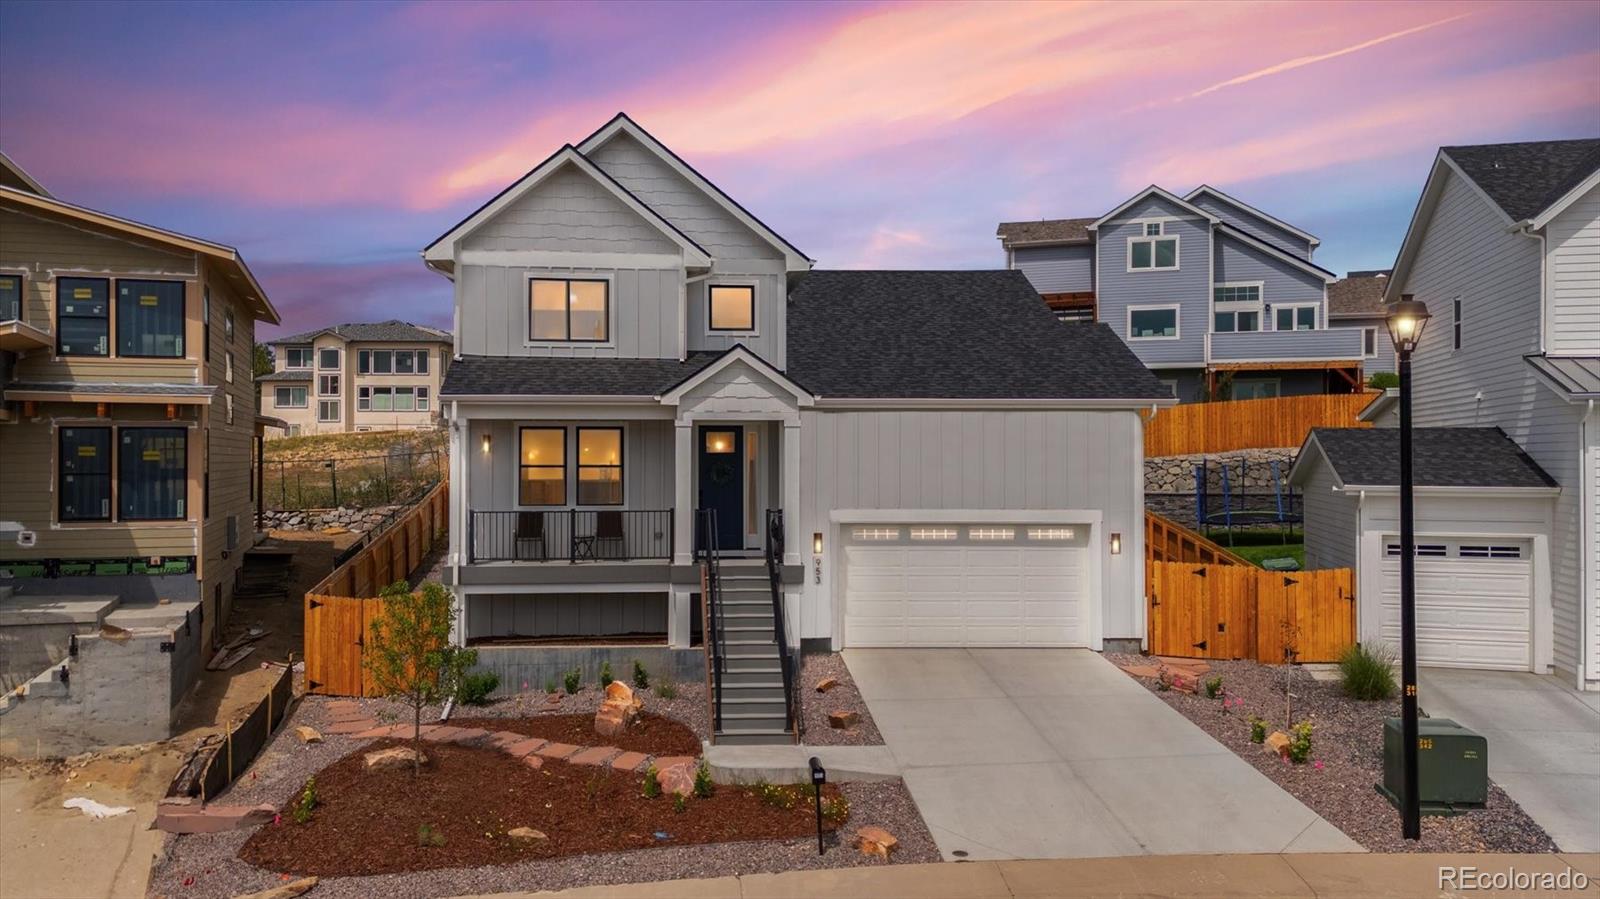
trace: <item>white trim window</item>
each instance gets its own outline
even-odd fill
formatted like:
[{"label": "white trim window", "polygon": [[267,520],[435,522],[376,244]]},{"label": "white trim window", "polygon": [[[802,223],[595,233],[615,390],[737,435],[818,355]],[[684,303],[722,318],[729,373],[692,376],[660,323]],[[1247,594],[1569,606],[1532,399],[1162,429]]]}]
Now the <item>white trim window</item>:
[{"label": "white trim window", "polygon": [[1378,357],[1378,344],[1377,340],[1378,332],[1378,328],[1374,326],[1366,326],[1361,328],[1363,336],[1363,357],[1370,359]]},{"label": "white trim window", "polygon": [[336,397],[340,395],[340,376],[336,374],[332,375],[318,375],[317,395],[320,397]]},{"label": "white trim window", "polygon": [[1127,334],[1129,340],[1175,340],[1180,338],[1179,308],[1177,304],[1148,306],[1129,306],[1127,312]]},{"label": "white trim window", "polygon": [[612,324],[611,282],[608,278],[558,277],[529,277],[527,291],[528,325],[527,338],[530,345],[573,343],[607,344],[612,340]]},{"label": "white trim window", "polygon": [[317,367],[319,371],[338,371],[340,367],[340,350],[336,347],[323,347],[317,351]]},{"label": "white trim window", "polygon": [[1230,386],[1230,399],[1238,400],[1277,398],[1281,396],[1281,380],[1277,378],[1234,378]]},{"label": "white trim window", "polygon": [[1138,224],[1137,236],[1128,237],[1126,263],[1128,271],[1170,271],[1179,269],[1179,235],[1166,233],[1166,222],[1144,222]]},{"label": "white trim window", "polygon": [[723,283],[709,285],[707,305],[707,331],[712,334],[757,334],[757,290],[754,284]]},{"label": "white trim window", "polygon": [[1463,303],[1460,296],[1453,298],[1452,305],[1452,337],[1453,343],[1452,350],[1461,350],[1462,344]]},{"label": "white trim window", "polygon": [[313,352],[311,346],[289,346],[284,348],[285,360],[285,369],[303,370],[312,368]]},{"label": "white trim window", "polygon": [[307,388],[303,386],[279,386],[274,389],[274,403],[276,408],[283,409],[306,409],[308,404]]},{"label": "white trim window", "polygon": [[1318,304],[1310,303],[1308,304],[1277,304],[1272,307],[1274,330],[1281,331],[1293,331],[1314,330],[1318,329]]},{"label": "white trim window", "polygon": [[1263,330],[1263,282],[1237,282],[1214,285],[1213,294],[1213,321],[1212,328],[1214,333],[1253,332]]},{"label": "white trim window", "polygon": [[318,400],[318,422],[338,422],[340,419],[338,400]]},{"label": "white trim window", "polygon": [[430,349],[363,349],[358,351],[358,373],[365,375],[369,374],[386,375],[411,375],[428,373]]}]

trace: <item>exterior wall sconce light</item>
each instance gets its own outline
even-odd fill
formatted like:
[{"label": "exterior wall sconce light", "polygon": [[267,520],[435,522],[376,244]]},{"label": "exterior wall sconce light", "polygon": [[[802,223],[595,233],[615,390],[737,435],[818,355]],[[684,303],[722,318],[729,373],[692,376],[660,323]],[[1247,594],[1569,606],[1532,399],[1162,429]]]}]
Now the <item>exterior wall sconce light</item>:
[{"label": "exterior wall sconce light", "polygon": [[813,537],[813,554],[817,555],[821,555],[823,551],[823,536],[821,532],[814,532]]},{"label": "exterior wall sconce light", "polygon": [[1121,554],[1122,546],[1121,533],[1113,532],[1110,537],[1110,554],[1117,555]]},{"label": "exterior wall sconce light", "polygon": [[484,455],[488,455],[490,453],[491,445],[491,435],[488,433],[484,433],[481,440],[481,451]]}]

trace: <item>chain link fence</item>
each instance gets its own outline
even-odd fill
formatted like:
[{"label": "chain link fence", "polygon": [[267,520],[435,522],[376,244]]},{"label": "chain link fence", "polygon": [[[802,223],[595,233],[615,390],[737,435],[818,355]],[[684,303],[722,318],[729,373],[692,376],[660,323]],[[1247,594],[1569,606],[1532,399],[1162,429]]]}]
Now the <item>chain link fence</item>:
[{"label": "chain link fence", "polygon": [[390,453],[331,459],[266,460],[262,471],[264,508],[269,511],[287,512],[344,507],[365,508],[402,502],[419,494],[429,486],[442,480],[446,473],[446,454],[440,450],[398,450]]}]

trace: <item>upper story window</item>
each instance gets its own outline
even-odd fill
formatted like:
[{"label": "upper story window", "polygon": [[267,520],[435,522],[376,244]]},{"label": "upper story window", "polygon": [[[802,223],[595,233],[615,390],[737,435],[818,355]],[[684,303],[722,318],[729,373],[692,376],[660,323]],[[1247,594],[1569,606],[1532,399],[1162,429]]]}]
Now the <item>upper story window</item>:
[{"label": "upper story window", "polygon": [[308,346],[294,346],[285,348],[285,369],[308,369],[312,367],[313,349]]},{"label": "upper story window", "polygon": [[111,517],[112,487],[112,452],[111,429],[107,427],[76,428],[68,427],[59,430],[58,498],[58,516],[61,521],[109,521]]},{"label": "upper story window", "polygon": [[1273,308],[1275,329],[1280,331],[1301,330],[1314,330],[1317,326],[1317,307],[1314,303],[1305,305],[1277,305]]},{"label": "upper story window", "polygon": [[128,357],[181,358],[184,354],[184,283],[171,281],[117,280],[117,331],[118,355]]},{"label": "upper story window", "polygon": [[1363,356],[1366,358],[1376,358],[1378,354],[1377,348],[1378,344],[1377,327],[1363,327]]},{"label": "upper story window", "polygon": [[609,342],[609,282],[603,280],[556,279],[530,279],[529,341],[538,342]]},{"label": "upper story window", "polygon": [[429,349],[409,350],[386,350],[358,350],[358,372],[362,374],[425,374],[429,372],[430,354]]},{"label": "upper story window", "polygon": [[1165,222],[1148,222],[1140,224],[1137,236],[1128,238],[1127,270],[1132,271],[1163,270],[1175,270],[1179,268],[1178,256],[1179,236],[1165,234]]},{"label": "upper story window", "polygon": [[565,465],[566,429],[561,427],[524,427],[519,430],[519,504],[524,505],[563,505],[566,500],[566,470]]},{"label": "upper story window", "polygon": [[711,331],[750,332],[755,331],[755,288],[751,285],[712,285],[709,292],[709,327]]},{"label": "upper story window", "polygon": [[1453,333],[1452,338],[1454,351],[1462,348],[1462,301],[1460,297],[1455,297],[1452,304],[1452,327]]},{"label": "upper story window", "polygon": [[329,347],[317,350],[317,369],[325,371],[337,371],[340,366],[340,352],[338,348]]},{"label": "upper story window", "polygon": [[275,389],[275,407],[287,409],[291,408],[302,409],[307,407],[307,388],[302,386],[280,386]]},{"label": "upper story window", "polygon": [[187,493],[187,429],[167,427],[153,428],[120,428],[120,445],[118,455],[118,504],[120,520],[177,520],[185,518],[185,500]]},{"label": "upper story window", "polygon": [[110,283],[108,279],[62,277],[57,279],[57,349],[60,356],[110,356],[109,335],[110,310],[109,295]]},{"label": "upper story window", "polygon": [[22,316],[21,291],[22,279],[17,275],[0,275],[0,321],[13,321],[20,320]]},{"label": "upper story window", "polygon": [[1224,333],[1262,330],[1262,307],[1261,284],[1245,285],[1219,285],[1214,288],[1213,332]]},{"label": "upper story window", "polygon": [[1128,339],[1135,340],[1177,339],[1179,335],[1178,305],[1148,307],[1130,307],[1128,311]]},{"label": "upper story window", "polygon": [[[209,285],[203,287],[202,302],[202,357],[203,361],[209,362],[211,358],[211,295]],[[231,368],[228,375],[231,381]]]}]

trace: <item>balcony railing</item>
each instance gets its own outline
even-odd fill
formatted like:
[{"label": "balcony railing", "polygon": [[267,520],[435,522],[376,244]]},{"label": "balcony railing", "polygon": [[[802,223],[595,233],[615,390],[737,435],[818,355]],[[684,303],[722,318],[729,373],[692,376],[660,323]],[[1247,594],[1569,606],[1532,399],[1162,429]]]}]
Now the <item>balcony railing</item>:
[{"label": "balcony railing", "polygon": [[564,510],[490,511],[473,510],[469,514],[468,547],[470,562],[512,561],[535,562],[556,562],[668,560],[672,557],[673,535],[673,510]]},{"label": "balcony railing", "polygon": [[1358,328],[1327,328],[1312,330],[1282,331],[1223,332],[1207,334],[1207,356],[1210,362],[1280,362],[1305,361],[1360,361],[1363,357],[1363,331]]}]

